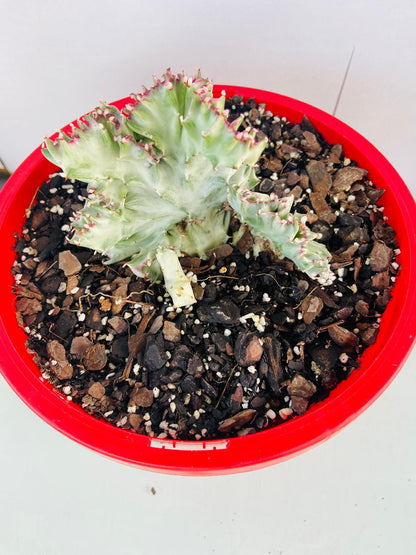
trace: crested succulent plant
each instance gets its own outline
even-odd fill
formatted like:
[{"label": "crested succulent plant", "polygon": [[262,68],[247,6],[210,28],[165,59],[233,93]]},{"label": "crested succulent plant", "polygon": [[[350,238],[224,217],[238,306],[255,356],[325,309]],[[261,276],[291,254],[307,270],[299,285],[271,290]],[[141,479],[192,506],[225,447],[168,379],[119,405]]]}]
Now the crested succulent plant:
[{"label": "crested succulent plant", "polygon": [[169,69],[160,80],[156,79],[152,88],[132,97],[132,102],[122,111],[105,103],[79,120],[70,135],[61,132],[55,140],[46,139],[43,151],[47,158],[62,169],[65,176],[87,182],[89,194],[84,206],[73,222],[72,243],[93,249],[106,255],[108,264],[125,260],[135,274],[155,280],[162,276],[175,306],[185,306],[195,302],[191,284],[183,272],[178,258],[183,254],[205,257],[208,250],[227,241],[231,207],[242,222],[249,226],[256,240],[257,248],[267,247],[282,256],[287,256],[311,276],[324,275],[328,270],[328,251],[316,241],[300,217],[290,213],[291,198],[282,200],[251,192],[257,181],[254,168],[266,144],[266,140],[258,140],[255,129],[238,130],[242,119],[229,123],[224,109],[225,97],[213,98],[211,82],[199,74],[189,79],[184,72],[175,76]]},{"label": "crested succulent plant", "polygon": [[300,270],[312,277],[316,277],[321,284],[326,285],[330,284],[334,277],[329,268],[328,259],[329,253],[324,245],[314,240],[318,236],[306,226],[306,216],[290,212],[294,201],[294,196],[279,198],[273,193],[269,195],[256,192],[237,184],[233,184],[234,178],[230,182],[227,192],[229,204],[239,216],[241,222],[249,226],[254,239],[253,251],[256,256],[261,251],[270,251],[280,257],[286,257],[294,262]]}]

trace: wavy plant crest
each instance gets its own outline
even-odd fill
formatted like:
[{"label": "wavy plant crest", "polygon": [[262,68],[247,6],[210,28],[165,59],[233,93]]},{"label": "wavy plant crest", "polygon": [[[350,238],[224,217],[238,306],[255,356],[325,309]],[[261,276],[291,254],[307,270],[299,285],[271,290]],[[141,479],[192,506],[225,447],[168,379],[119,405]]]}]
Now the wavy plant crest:
[{"label": "wavy plant crest", "polygon": [[332,282],[334,277],[328,266],[328,251],[324,245],[314,240],[318,236],[306,226],[306,216],[296,213],[291,213],[294,197],[290,196],[283,198],[279,198],[273,193],[269,195],[255,192],[243,187],[231,183],[228,189],[228,196],[229,204],[239,216],[241,222],[249,226],[254,239],[253,254],[258,255],[260,251],[269,250],[281,257],[287,257],[295,263],[300,270],[315,278],[323,285],[327,285]]},{"label": "wavy plant crest", "polygon": [[155,280],[162,276],[175,306],[185,306],[195,302],[190,281],[186,277],[178,260],[182,254],[205,257],[207,250],[226,242],[231,211],[225,207],[227,200],[241,221],[250,226],[259,246],[264,240],[282,256],[289,256],[299,267],[313,276],[328,270],[328,254],[302,222],[287,210],[279,211],[278,204],[249,191],[257,184],[254,168],[266,144],[266,140],[257,140],[255,129],[238,130],[241,118],[230,124],[224,109],[225,95],[213,99],[212,82],[197,75],[189,78],[184,71],[176,76],[168,70],[160,79],[155,78],[153,88],[132,96],[132,102],[122,111],[105,103],[79,120],[69,136],[61,132],[55,140],[46,139],[43,154],[61,169],[68,178],[81,180],[87,183],[89,195],[74,221],[71,242],[104,253],[109,264],[125,260],[135,274]]}]

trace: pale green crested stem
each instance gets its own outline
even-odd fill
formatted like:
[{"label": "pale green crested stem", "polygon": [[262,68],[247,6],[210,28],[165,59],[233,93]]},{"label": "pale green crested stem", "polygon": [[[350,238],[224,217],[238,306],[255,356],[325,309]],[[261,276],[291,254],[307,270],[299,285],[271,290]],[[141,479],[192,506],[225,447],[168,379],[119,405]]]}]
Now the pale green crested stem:
[{"label": "pale green crested stem", "polygon": [[[166,286],[177,307],[195,303],[191,285],[180,267],[178,254],[207,258],[206,251],[227,242],[231,213],[227,200],[242,223],[248,224],[255,238],[256,249],[263,241],[271,242],[281,255],[289,257],[312,276],[316,271],[316,262],[320,257],[323,268],[327,263],[326,254],[314,240],[311,233],[297,216],[289,214],[290,206],[284,208],[257,195],[259,204],[254,214],[248,201],[251,189],[258,183],[254,168],[266,145],[267,139],[257,140],[257,131],[249,128],[239,131],[240,119],[230,124],[224,107],[225,97],[213,98],[213,84],[199,74],[189,78],[184,72],[174,76],[169,70],[160,80],[156,79],[153,87],[138,95],[121,111],[104,103],[98,108],[80,119],[69,135],[62,133],[54,140],[45,139],[44,155],[63,170],[67,178],[83,180],[87,183],[89,194],[84,206],[78,213],[72,225],[71,242],[97,251],[108,257],[107,263],[125,261],[136,275],[155,280],[163,274]],[[299,257],[299,246],[305,256]]]},{"label": "pale green crested stem", "polygon": [[156,251],[156,258],[160,265],[162,273],[164,278],[165,286],[172,298],[174,307],[182,307],[190,305],[196,302],[191,284],[189,280],[186,276],[179,261],[177,253],[173,250],[169,248],[161,248]]},{"label": "pale green crested stem", "polygon": [[330,270],[329,263],[330,254],[324,245],[316,241],[317,235],[308,228],[305,222],[306,216],[290,212],[294,200],[293,196],[279,198],[273,194],[269,195],[253,192],[237,185],[230,185],[228,189],[228,198],[230,206],[236,211],[241,221],[249,226],[255,242],[253,253],[257,254],[261,251],[268,250],[280,258],[287,257],[295,263],[299,269],[313,278],[317,278],[320,283],[325,284],[331,283],[335,277]]}]

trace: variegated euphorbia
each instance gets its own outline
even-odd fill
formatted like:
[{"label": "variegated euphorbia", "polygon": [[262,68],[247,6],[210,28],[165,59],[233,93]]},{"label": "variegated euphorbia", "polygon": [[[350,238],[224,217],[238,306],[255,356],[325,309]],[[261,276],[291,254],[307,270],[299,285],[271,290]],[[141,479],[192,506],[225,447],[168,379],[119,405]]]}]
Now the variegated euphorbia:
[{"label": "variegated euphorbia", "polygon": [[243,223],[248,225],[256,239],[257,248],[262,245],[292,259],[303,270],[314,276],[328,273],[328,251],[319,244],[300,218],[290,213],[290,198],[284,201],[249,192],[257,184],[254,168],[266,144],[266,140],[256,140],[257,131],[253,129],[239,130],[241,118],[229,124],[224,109],[225,95],[215,100],[212,94],[212,83],[199,74],[189,79],[185,73],[174,75],[168,70],[161,80],[156,79],[152,88],[132,97],[132,102],[122,111],[105,103],[79,120],[69,136],[61,132],[56,140],[45,139],[44,155],[61,168],[66,177],[87,182],[89,194],[84,206],[73,222],[71,242],[104,253],[109,264],[125,260],[136,274],[156,281],[162,274],[175,306],[185,306],[195,302],[191,284],[183,272],[178,258],[184,254],[205,257],[208,250],[227,241],[231,207]]}]

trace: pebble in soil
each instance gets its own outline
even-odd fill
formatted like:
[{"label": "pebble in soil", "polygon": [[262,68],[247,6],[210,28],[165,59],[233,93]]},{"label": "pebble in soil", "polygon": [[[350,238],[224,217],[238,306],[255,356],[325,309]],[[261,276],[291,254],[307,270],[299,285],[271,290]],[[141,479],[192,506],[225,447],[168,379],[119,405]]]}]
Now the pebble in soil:
[{"label": "pebble in soil", "polygon": [[[398,269],[395,235],[377,204],[382,194],[367,178],[367,172],[345,157],[341,145],[329,145],[306,118],[295,125],[271,114],[251,99],[245,104],[237,96],[227,102],[231,120],[244,113],[243,126],[254,125],[270,140],[258,164],[259,191],[284,196],[293,193],[297,212],[305,214],[308,224],[332,253],[331,267],[338,277],[330,287],[321,287],[286,260],[271,260],[265,253],[253,260],[251,234],[244,233],[236,247],[226,244],[210,251],[208,260],[184,257],[181,264],[194,274],[193,285],[197,304],[183,309],[174,309],[162,284],[150,284],[132,274],[123,264],[106,266],[100,255],[65,242],[72,216],[80,208],[87,193],[84,183],[65,181],[58,173],[41,186],[15,246],[17,257],[14,268],[17,319],[28,335],[27,346],[34,353],[43,377],[90,414],[125,429],[162,438],[203,439],[251,434],[305,413],[310,404],[322,400],[359,365],[359,354],[376,340],[380,318],[388,302]],[[233,219],[230,224],[230,234],[240,225]]]}]

